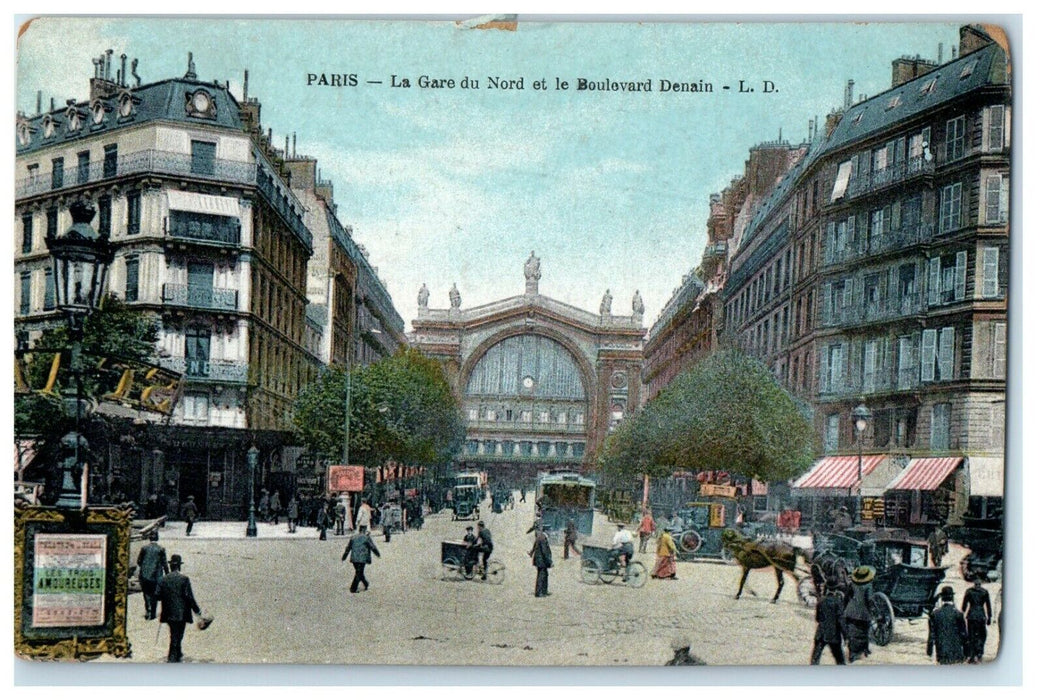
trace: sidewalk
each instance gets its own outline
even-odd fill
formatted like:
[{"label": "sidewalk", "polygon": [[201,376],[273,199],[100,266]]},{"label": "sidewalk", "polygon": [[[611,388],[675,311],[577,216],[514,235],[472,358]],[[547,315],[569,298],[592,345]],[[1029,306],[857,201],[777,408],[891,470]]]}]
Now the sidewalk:
[{"label": "sidewalk", "polygon": [[[186,524],[182,521],[167,521],[164,527],[159,528],[161,540],[206,539],[246,539],[247,521],[195,521],[191,535],[186,538],[185,531]],[[319,539],[318,528],[298,525],[294,533],[288,532],[285,517],[276,526],[266,522],[257,521],[257,539]],[[348,535],[334,537],[334,528],[328,528],[326,536],[330,539],[346,539],[354,532],[347,530]]]}]

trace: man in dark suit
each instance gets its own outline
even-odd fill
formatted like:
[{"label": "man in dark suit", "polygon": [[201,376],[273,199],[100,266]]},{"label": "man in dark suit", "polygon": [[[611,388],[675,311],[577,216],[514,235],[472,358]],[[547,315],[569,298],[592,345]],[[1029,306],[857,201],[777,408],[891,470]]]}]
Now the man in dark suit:
[{"label": "man in dark suit", "polygon": [[535,597],[545,597],[551,595],[548,591],[549,570],[552,566],[552,552],[546,535],[542,527],[538,526],[535,532],[534,544],[529,553],[532,559],[533,564],[537,569],[537,573],[535,589]]},{"label": "man in dark suit", "polygon": [[158,588],[161,580],[169,571],[165,549],[158,544],[159,534],[154,530],[149,535],[149,543],[142,547],[137,558],[138,574],[145,604],[145,620],[153,620],[156,616],[158,597]]},{"label": "man in dark suit", "polygon": [[486,580],[487,576],[488,564],[494,547],[491,533],[486,527],[484,521],[477,522],[478,528],[476,539],[476,548],[480,557],[481,575],[482,580]]},{"label": "man in dark suit", "polygon": [[974,585],[965,592],[962,604],[962,611],[966,617],[969,642],[968,654],[970,663],[981,663],[987,634],[987,627],[992,621],[992,609],[989,594],[982,586],[983,578],[982,574],[977,574],[974,579]]},{"label": "man in dark suit", "polygon": [[200,614],[200,608],[194,598],[189,578],[181,573],[182,559],[180,555],[174,553],[169,560],[170,572],[160,581],[159,594],[161,604],[160,623],[167,623],[170,629],[170,642],[167,661],[171,663],[181,662],[183,656],[181,646],[186,624],[193,623],[193,612]]},{"label": "man in dark suit", "polygon": [[845,665],[843,643],[846,633],[844,618],[845,601],[843,593],[835,587],[831,586],[826,591],[817,604],[816,613],[817,626],[814,639],[814,644],[810,661],[811,665],[818,665],[824,648],[829,647],[834,658],[836,665]]},{"label": "man in dark suit", "polygon": [[954,607],[954,592],[951,586],[944,586],[940,592],[941,606],[932,613],[929,619],[929,631],[927,645],[927,653],[930,658],[934,652],[938,664],[958,664],[966,661],[968,639],[964,616]]},{"label": "man in dark suit", "polygon": [[182,517],[186,524],[186,536],[191,535],[192,529],[199,512],[197,505],[195,504],[193,495],[189,495],[186,501],[182,506]]},{"label": "man in dark suit", "polygon": [[342,562],[349,558],[355,569],[355,574],[350,587],[350,592],[356,593],[360,583],[364,586],[364,590],[368,590],[369,585],[364,573],[365,566],[372,562],[371,552],[380,558],[380,553],[368,533],[366,525],[359,525],[357,533],[350,540],[342,556]]}]

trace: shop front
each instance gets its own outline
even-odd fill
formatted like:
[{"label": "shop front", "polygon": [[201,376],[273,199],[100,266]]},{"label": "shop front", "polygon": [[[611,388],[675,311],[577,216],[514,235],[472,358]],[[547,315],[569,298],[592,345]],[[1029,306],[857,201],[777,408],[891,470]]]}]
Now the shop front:
[{"label": "shop front", "polygon": [[886,524],[925,535],[938,527],[956,524],[967,509],[969,480],[966,459],[962,456],[950,457],[912,458],[906,468],[889,483],[885,490]]}]

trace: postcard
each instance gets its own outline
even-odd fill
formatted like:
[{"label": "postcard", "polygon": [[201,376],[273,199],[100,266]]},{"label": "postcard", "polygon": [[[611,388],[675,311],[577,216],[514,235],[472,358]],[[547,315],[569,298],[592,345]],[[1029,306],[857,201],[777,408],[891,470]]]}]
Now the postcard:
[{"label": "postcard", "polygon": [[17,46],[13,323],[15,335],[15,650],[21,657],[114,663],[540,666],[745,666],[991,664],[1002,641],[1005,477],[1005,455],[1013,61],[1003,29],[974,21],[866,23],[539,21],[493,16],[459,21],[225,18],[39,17],[22,26]]}]

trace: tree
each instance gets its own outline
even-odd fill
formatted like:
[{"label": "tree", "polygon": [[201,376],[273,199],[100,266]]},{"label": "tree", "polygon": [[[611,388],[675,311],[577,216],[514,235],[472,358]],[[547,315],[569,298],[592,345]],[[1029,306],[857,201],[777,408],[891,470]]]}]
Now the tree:
[{"label": "tree", "polygon": [[[459,405],[438,363],[415,350],[405,349],[368,366],[353,368],[351,376],[351,408],[349,456],[352,463],[375,467],[392,460],[407,465],[437,465],[447,463],[458,451],[464,435]],[[293,423],[297,437],[314,455],[331,463],[342,460],[345,429],[346,374],[343,368],[331,367],[299,394],[294,406]]]},{"label": "tree", "polygon": [[711,355],[679,376],[638,414],[623,422],[604,444],[599,460],[601,467],[610,474],[647,474],[651,476],[666,476],[674,469],[727,471],[763,481],[781,481],[799,475],[811,464],[813,457],[813,427],[798,402],[778,384],[765,366],[756,359],[732,350],[722,350]]}]

